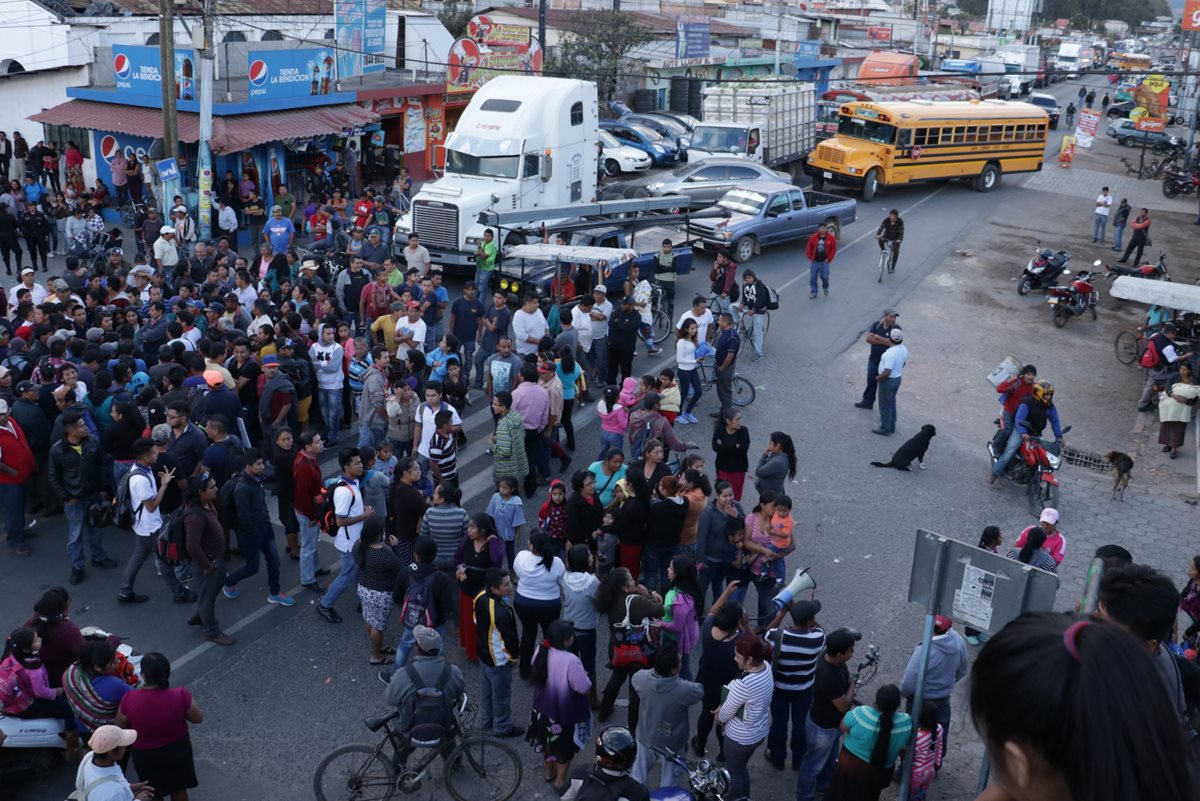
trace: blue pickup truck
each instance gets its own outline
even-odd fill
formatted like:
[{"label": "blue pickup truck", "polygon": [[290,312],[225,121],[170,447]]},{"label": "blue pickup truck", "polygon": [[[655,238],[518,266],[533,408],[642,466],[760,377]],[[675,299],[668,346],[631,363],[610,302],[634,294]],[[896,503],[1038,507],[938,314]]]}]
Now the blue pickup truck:
[{"label": "blue pickup truck", "polygon": [[765,180],[748,182],[725,193],[716,205],[728,211],[730,216],[719,220],[689,222],[686,229],[689,238],[697,248],[726,249],[734,260],[741,263],[748,262],[766,246],[802,239],[814,232],[819,224],[825,223],[836,238],[840,238],[841,228],[856,220],[856,203],[854,199],[801,188],[785,183]]}]

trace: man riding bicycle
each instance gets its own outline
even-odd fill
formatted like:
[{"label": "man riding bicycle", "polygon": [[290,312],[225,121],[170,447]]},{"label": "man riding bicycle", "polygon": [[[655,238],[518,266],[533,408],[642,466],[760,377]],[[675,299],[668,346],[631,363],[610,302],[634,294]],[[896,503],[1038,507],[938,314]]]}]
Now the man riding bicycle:
[{"label": "man riding bicycle", "polygon": [[1073,125],[1077,110],[1074,103],[1069,103],[1067,109],[1066,107],[1065,116],[1066,125],[1069,129]]},{"label": "man riding bicycle", "polygon": [[[393,673],[386,670],[379,672],[379,678],[388,684],[386,699],[388,704],[398,708],[397,729],[411,734],[415,724],[425,722],[414,720],[414,710],[421,706],[419,691],[428,689],[440,691],[445,712],[443,727],[448,727],[451,721],[449,711],[460,705],[465,689],[464,678],[458,666],[449,663],[443,655],[443,639],[436,629],[424,626],[416,626],[413,630],[415,641],[415,649],[407,665],[399,668]],[[412,751],[411,744],[402,755],[402,759]],[[452,744],[452,740],[443,740],[448,744]]]},{"label": "man riding bicycle", "polygon": [[892,209],[876,231],[876,235],[881,251],[885,249],[885,242],[892,242],[891,260],[888,269],[889,273],[894,273],[904,234],[904,224],[897,209]]}]

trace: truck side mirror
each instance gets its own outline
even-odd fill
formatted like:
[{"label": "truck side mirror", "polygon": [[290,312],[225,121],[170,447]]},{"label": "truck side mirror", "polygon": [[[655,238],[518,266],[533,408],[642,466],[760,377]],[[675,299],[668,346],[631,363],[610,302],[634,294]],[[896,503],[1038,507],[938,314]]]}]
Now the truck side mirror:
[{"label": "truck side mirror", "polygon": [[553,170],[552,157],[549,155],[544,155],[541,162],[541,166],[540,177],[543,182],[547,182],[552,178]]}]

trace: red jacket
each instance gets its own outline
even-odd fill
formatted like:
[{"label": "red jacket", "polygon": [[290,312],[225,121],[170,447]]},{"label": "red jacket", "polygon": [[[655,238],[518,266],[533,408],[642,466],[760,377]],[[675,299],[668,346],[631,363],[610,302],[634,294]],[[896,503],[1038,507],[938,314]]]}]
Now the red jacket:
[{"label": "red jacket", "polygon": [[1034,385],[1025,383],[1019,375],[1002,382],[996,389],[998,393],[1004,396],[1003,401],[1004,411],[1015,416],[1017,410],[1025,399],[1030,396]]},{"label": "red jacket", "polygon": [[0,474],[0,484],[22,484],[36,471],[36,464],[31,450],[24,433],[17,421],[10,416],[9,421],[12,430],[0,426],[0,463],[16,470],[16,475]]},{"label": "red jacket", "polygon": [[[825,235],[826,263],[832,262],[836,254],[837,246],[837,241],[835,237],[827,231]],[[819,238],[819,233],[814,232],[810,237],[807,243],[806,250],[807,257],[810,261],[815,260]]]},{"label": "red jacket", "polygon": [[322,475],[317,461],[301,450],[297,455],[293,464],[294,484],[294,509],[312,521],[315,517],[315,499],[319,495],[323,485]]}]

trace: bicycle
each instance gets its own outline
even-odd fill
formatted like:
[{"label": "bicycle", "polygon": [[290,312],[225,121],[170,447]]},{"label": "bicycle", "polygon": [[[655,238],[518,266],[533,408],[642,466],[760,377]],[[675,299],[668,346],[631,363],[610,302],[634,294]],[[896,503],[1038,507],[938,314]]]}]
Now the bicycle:
[{"label": "bicycle", "polygon": [[[477,710],[468,704],[465,694],[446,732],[439,726],[415,726],[411,732],[401,732],[392,725],[400,711],[365,719],[364,723],[371,732],[385,731],[384,738],[376,745],[347,745],[334,750],[319,763],[313,779],[313,790],[317,801],[389,801],[397,791],[407,794],[418,792],[432,762],[440,754],[445,754],[444,782],[450,795],[458,801],[504,801],[513,797],[522,782],[522,763],[516,753],[506,745],[484,735],[466,733]],[[410,751],[409,760],[424,752],[415,763],[406,764],[401,758],[402,751]],[[391,746],[391,755],[385,754],[385,746]]]},{"label": "bicycle", "polygon": [[652,329],[655,346],[659,345],[668,339],[674,331],[673,314],[673,305],[667,296],[664,288],[659,282],[651,282],[652,291],[651,298],[652,320]]},{"label": "bicycle", "polygon": [[882,240],[883,247],[880,252],[879,261],[879,272],[878,283],[882,282],[885,271],[892,271],[891,262],[894,249],[894,240]]},{"label": "bicycle", "polygon": [[[753,316],[742,313],[737,315],[737,321],[735,325],[735,330],[739,338],[739,342],[738,355],[741,355],[748,341],[752,339],[753,333],[751,320]],[[758,316],[763,316],[764,320],[763,331],[764,341],[769,330],[770,322],[770,312],[765,310],[755,314]]]},{"label": "bicycle", "polygon": [[[731,401],[734,406],[745,407],[753,403],[756,398],[756,391],[752,382],[734,373],[731,386]],[[715,367],[702,361],[698,365],[702,391],[709,391],[715,388],[716,381],[716,372]]]},{"label": "bicycle", "polygon": [[144,202],[130,201],[120,206],[119,211],[122,223],[126,228],[134,228],[138,219],[146,213],[147,206]]}]

